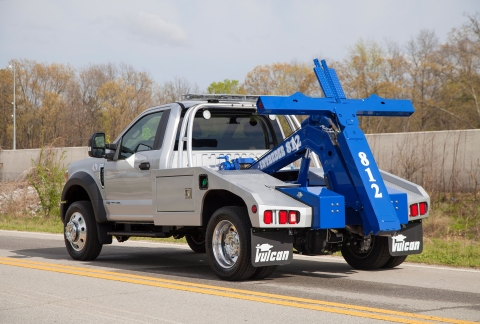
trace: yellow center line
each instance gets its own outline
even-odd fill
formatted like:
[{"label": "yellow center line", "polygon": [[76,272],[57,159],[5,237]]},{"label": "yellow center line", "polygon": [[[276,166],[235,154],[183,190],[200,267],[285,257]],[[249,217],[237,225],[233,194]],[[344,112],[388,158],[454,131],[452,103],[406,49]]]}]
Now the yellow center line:
[{"label": "yellow center line", "polygon": [[[113,272],[93,269],[76,267],[42,262],[13,259],[0,257],[0,264],[15,266],[34,269],[69,274],[89,277],[158,287],[177,290],[207,294],[212,295],[280,305],[321,311],[388,321],[403,323],[426,323],[412,319],[422,319],[430,321],[453,323],[474,323],[466,321],[411,313],[402,312],[345,304],[294,297],[237,289],[172,280]],[[403,318],[380,315],[380,314],[394,315],[408,318]]]}]

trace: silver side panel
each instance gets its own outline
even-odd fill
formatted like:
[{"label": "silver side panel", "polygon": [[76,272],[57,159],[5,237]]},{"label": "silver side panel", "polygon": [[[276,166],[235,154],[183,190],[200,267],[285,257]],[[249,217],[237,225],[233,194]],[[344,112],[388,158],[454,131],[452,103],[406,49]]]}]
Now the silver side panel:
[{"label": "silver side panel", "polygon": [[[270,187],[278,186],[285,183],[257,170],[221,171],[215,171],[205,167],[193,167],[162,170],[152,170],[152,188],[154,192],[153,217],[155,225],[174,226],[203,226],[201,217],[203,202],[206,194],[211,190],[227,190],[243,199],[246,204],[253,227],[269,227],[276,228],[280,227],[291,228],[311,227],[312,221],[312,213],[310,207]],[[301,215],[299,224],[293,225],[280,225],[276,223],[267,225],[263,224],[263,210],[298,210]],[[198,180],[200,174],[208,174],[209,186],[208,190],[200,190]],[[255,213],[251,212],[251,205],[256,205],[259,210]],[[168,181],[168,178],[183,178],[177,182]],[[162,203],[169,206],[162,208]],[[193,179],[193,184],[188,179]]]},{"label": "silver side panel", "polygon": [[180,176],[158,176],[155,178],[156,202],[156,212],[195,212],[195,204],[191,193],[194,186],[194,182],[193,175],[184,175]]}]

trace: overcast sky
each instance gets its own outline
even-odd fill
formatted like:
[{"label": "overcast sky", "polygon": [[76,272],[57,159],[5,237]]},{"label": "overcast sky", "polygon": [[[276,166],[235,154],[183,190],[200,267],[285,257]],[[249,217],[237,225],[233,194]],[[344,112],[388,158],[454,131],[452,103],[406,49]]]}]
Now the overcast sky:
[{"label": "overcast sky", "polygon": [[238,79],[241,83],[248,72],[258,65],[278,62],[309,61],[315,57],[340,60],[346,56],[350,47],[361,38],[382,41],[387,38],[403,44],[423,29],[434,30],[441,41],[445,41],[448,33],[453,27],[458,27],[466,21],[464,14],[480,11],[480,0],[364,0],[360,1],[320,0],[225,1],[137,0],[133,1],[105,0],[0,0],[0,66],[7,66],[9,60],[22,58],[51,63],[69,63],[76,67],[83,67],[90,63],[124,62],[139,70],[148,71],[154,80],[160,83],[171,80],[176,76],[183,77],[205,89],[211,82],[226,79]]}]

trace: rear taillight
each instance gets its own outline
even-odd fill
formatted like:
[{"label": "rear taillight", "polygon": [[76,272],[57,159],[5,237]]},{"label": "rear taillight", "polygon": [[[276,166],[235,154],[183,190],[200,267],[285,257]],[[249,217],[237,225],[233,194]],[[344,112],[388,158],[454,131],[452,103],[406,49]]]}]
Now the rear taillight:
[{"label": "rear taillight", "polygon": [[299,220],[298,219],[298,212],[296,211],[289,211],[288,216],[288,220],[289,224],[297,224]]},{"label": "rear taillight", "polygon": [[425,215],[428,211],[428,206],[427,202],[423,202],[419,203],[419,209],[420,215]]},{"label": "rear taillight", "polygon": [[264,211],[264,223],[267,224],[271,224],[273,219],[273,214],[271,210],[268,210]]},{"label": "rear taillight", "polygon": [[287,211],[285,210],[280,210],[279,213],[279,223],[282,224],[286,224],[287,222]]},{"label": "rear taillight", "polygon": [[411,217],[415,217],[419,215],[418,204],[413,204],[411,205],[410,206],[410,215]]}]

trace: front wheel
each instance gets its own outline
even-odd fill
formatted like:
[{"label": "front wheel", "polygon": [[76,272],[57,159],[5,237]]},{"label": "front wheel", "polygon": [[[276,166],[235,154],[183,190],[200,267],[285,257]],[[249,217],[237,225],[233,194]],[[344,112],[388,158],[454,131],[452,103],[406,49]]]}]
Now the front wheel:
[{"label": "front wheel", "polygon": [[70,205],[66,213],[64,221],[64,238],[67,251],[72,258],[76,260],[87,261],[96,259],[101,252],[102,246],[98,239],[96,222],[92,205],[90,201],[77,201]]},{"label": "front wheel", "polygon": [[372,236],[367,247],[361,240],[356,240],[354,237],[343,245],[341,251],[346,262],[353,268],[361,270],[372,270],[382,268],[391,257],[389,252],[388,243],[388,238],[380,236]]},{"label": "front wheel", "polygon": [[218,209],[212,216],[208,224],[206,234],[206,247],[207,255],[210,266],[216,275],[221,279],[233,281],[245,280],[249,278],[255,273],[256,269],[251,263],[251,256],[250,243],[251,239],[250,228],[250,224],[247,212],[244,208],[233,206]]}]

